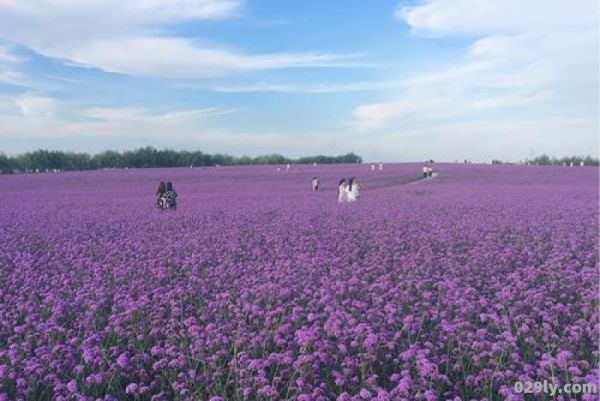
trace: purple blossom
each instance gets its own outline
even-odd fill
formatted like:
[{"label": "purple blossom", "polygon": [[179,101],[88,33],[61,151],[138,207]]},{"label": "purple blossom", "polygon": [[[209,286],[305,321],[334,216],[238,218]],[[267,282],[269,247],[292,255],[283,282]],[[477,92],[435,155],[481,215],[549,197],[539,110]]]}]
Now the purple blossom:
[{"label": "purple blossom", "polygon": [[76,381],[74,380],[72,380],[68,382],[66,386],[67,390],[72,393],[76,393],[78,390],[78,386]]},{"label": "purple blossom", "polygon": [[127,385],[125,390],[126,394],[134,394],[137,392],[138,388],[138,384],[136,383],[131,383]]},{"label": "purple blossom", "polygon": [[119,355],[116,361],[119,366],[123,368],[127,367],[129,363],[129,359],[126,352],[124,352]]},{"label": "purple blossom", "polygon": [[[600,328],[597,310],[598,256],[598,170],[509,166],[439,165],[440,177],[413,185],[401,185],[420,174],[420,165],[398,164],[372,176],[366,166],[304,166],[283,176],[271,166],[242,168],[140,170],[4,176],[5,197],[0,212],[0,376],[1,400],[29,399],[31,388],[49,389],[43,399],[126,399],[128,394],[157,401],[184,398],[240,401],[254,398],[316,401],[334,399],[341,401],[524,399],[512,391],[515,380],[598,383],[598,353],[596,344]],[[177,184],[181,205],[175,213],[161,213],[153,209],[153,184],[167,176]],[[363,189],[359,202],[337,205],[335,180],[356,175]],[[300,185],[318,174],[324,190],[314,193]]]}]

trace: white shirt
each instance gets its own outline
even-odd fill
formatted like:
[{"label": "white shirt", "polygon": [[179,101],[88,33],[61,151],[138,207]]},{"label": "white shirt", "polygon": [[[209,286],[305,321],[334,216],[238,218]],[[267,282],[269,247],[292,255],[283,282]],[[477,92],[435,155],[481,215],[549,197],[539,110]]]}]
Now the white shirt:
[{"label": "white shirt", "polygon": [[350,202],[355,201],[358,199],[359,195],[359,188],[358,184],[354,183],[352,187],[352,190],[348,190],[347,200]]},{"label": "white shirt", "polygon": [[338,188],[338,202],[341,203],[348,200],[348,188],[349,187],[340,185]]}]

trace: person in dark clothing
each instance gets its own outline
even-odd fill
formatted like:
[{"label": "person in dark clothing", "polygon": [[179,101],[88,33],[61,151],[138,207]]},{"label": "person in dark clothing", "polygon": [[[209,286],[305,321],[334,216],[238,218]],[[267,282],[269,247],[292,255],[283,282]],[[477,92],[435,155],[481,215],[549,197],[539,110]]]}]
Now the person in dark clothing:
[{"label": "person in dark clothing", "polygon": [[166,191],[166,186],[164,181],[160,181],[160,182],[156,191],[155,198],[155,207],[159,209],[163,209],[164,207],[164,200],[165,200],[164,196]]},{"label": "person in dark clothing", "polygon": [[164,198],[165,198],[165,203],[164,208],[167,209],[176,209],[177,203],[176,199],[177,197],[177,193],[174,189],[172,184],[170,181],[166,183]]},{"label": "person in dark clothing", "polygon": [[316,177],[313,177],[311,183],[313,192],[314,191],[318,191],[319,189],[320,182],[318,177],[314,176]]}]

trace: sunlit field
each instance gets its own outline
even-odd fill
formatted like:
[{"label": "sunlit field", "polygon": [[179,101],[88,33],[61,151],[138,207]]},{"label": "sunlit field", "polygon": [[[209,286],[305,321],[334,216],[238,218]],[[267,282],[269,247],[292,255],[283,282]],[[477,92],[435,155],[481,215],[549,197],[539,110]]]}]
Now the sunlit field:
[{"label": "sunlit field", "polygon": [[[598,307],[598,169],[593,167],[552,167],[434,164],[439,176],[422,181],[420,164],[385,164],[383,171],[372,172],[369,165],[296,166],[278,171],[275,166],[125,170],[0,176],[3,194],[0,210],[0,401],[11,400],[296,400],[300,401],[351,400],[525,400],[527,396],[515,393],[514,382],[598,383],[598,338],[600,334]],[[177,211],[155,210],[154,192],[159,180],[171,180],[179,194]],[[354,176],[358,179],[362,195],[356,203],[337,204],[337,181]],[[311,192],[311,177],[321,178],[322,190]],[[596,400],[599,395],[587,394],[576,399]],[[546,393],[535,399],[553,399]]]}]

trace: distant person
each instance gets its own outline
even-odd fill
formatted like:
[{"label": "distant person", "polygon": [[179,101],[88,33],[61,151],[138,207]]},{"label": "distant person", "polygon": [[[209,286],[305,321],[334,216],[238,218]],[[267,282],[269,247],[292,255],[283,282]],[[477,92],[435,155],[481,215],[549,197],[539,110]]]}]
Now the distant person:
[{"label": "distant person", "polygon": [[358,183],[355,177],[351,177],[349,181],[347,188],[347,201],[349,202],[353,202],[357,200],[358,200],[359,196],[360,196]]},{"label": "distant person", "polygon": [[165,200],[164,209],[176,209],[177,203],[177,193],[174,189],[172,184],[169,180],[169,182],[167,182],[165,188],[166,190],[164,196]]},{"label": "distant person", "polygon": [[383,164],[381,161],[379,164],[379,171],[382,171],[383,169]]},{"label": "distant person", "polygon": [[311,181],[312,189],[314,191],[318,191],[319,189],[320,182],[318,177],[314,176]]},{"label": "distant person", "polygon": [[427,165],[423,165],[422,170],[423,174],[423,178],[427,178],[428,176],[428,167]]},{"label": "distant person", "polygon": [[164,197],[166,190],[166,186],[164,181],[160,181],[160,182],[156,191],[155,198],[156,196],[155,203],[155,207],[159,209],[163,209],[164,207],[165,201],[165,197]]},{"label": "distant person", "polygon": [[348,184],[346,180],[347,179],[343,179],[339,182],[338,187],[338,203],[340,203],[347,202],[348,198]]},{"label": "distant person", "polygon": [[433,168],[430,166],[427,167],[428,171],[428,177],[433,177]]},{"label": "distant person", "polygon": [[371,171],[375,171],[375,164],[373,163],[371,163]]}]

